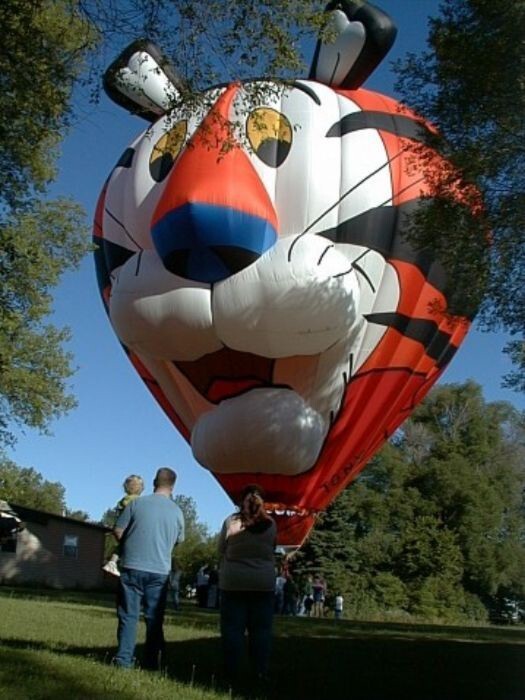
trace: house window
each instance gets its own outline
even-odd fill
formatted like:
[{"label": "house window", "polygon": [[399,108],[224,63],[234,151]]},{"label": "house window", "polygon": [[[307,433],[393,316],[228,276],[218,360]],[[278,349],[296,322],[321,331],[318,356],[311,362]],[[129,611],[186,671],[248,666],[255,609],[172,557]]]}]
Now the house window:
[{"label": "house window", "polygon": [[63,553],[64,557],[69,558],[78,558],[78,536],[66,535],[64,536]]},{"label": "house window", "polygon": [[10,553],[16,553],[17,545],[17,533],[14,533],[0,540],[0,551]]}]

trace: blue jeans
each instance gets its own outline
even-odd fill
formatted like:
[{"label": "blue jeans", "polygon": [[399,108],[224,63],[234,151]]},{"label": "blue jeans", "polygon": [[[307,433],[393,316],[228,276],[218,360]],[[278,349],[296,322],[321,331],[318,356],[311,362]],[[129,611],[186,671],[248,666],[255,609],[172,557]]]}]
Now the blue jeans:
[{"label": "blue jeans", "polygon": [[157,670],[159,666],[159,657],[164,648],[163,624],[168,586],[168,575],[154,573],[131,569],[123,569],[121,572],[117,602],[118,626],[118,649],[115,659],[115,665],[127,668],[133,667],[137,628],[142,607],[146,626],[146,639],[142,667],[146,669]]},{"label": "blue jeans", "polygon": [[243,652],[245,631],[248,631],[249,653],[253,669],[259,676],[263,676],[267,673],[270,652],[274,606],[274,592],[236,591],[226,591],[222,590],[220,602],[221,633],[223,646],[225,669],[230,678],[234,678],[238,670]]}]

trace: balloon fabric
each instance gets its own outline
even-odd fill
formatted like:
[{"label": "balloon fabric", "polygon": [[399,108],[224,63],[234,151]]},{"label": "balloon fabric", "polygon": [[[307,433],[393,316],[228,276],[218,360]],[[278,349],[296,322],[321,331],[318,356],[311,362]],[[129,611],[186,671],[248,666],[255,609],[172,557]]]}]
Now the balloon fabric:
[{"label": "balloon fabric", "polygon": [[279,544],[295,548],[303,542],[319,513],[354,479],[436,382],[466,335],[470,319],[447,312],[449,280],[442,264],[429,250],[415,250],[408,235],[414,212],[434,197],[438,180],[451,169],[425,142],[431,128],[393,99],[358,86],[394,41],[395,29],[378,9],[351,2],[332,12],[336,35],[335,44],[319,43],[309,80],[260,81],[267,88],[254,103],[251,83],[235,83],[206,91],[201,110],[190,113],[178,102],[177,75],[149,42],[134,42],[106,73],[106,90],[116,101],[152,122],[123,153],[102,189],[95,216],[96,266],[101,294],[112,325],[134,367],[173,424],[190,443],[196,461],[212,473],[235,502],[245,485],[256,482],[266,491],[267,507],[277,519]]}]

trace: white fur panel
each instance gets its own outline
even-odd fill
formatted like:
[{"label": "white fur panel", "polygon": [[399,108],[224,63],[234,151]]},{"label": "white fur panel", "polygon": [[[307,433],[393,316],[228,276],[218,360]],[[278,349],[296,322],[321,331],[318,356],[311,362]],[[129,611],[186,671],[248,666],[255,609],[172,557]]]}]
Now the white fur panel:
[{"label": "white fur panel", "polygon": [[295,355],[312,355],[323,351],[347,335],[356,318],[359,291],[356,277],[345,256],[341,255],[327,239],[307,234],[303,237],[282,239],[254,264],[214,286],[212,312],[217,333],[224,344],[235,349],[274,358]]},{"label": "white fur panel", "polygon": [[166,271],[156,253],[152,251],[145,251],[139,255],[132,257],[116,272],[109,304],[109,312],[112,323],[119,338],[130,349],[153,358],[172,360],[193,360],[220,349],[222,345],[214,332],[211,313],[209,286],[180,278]]}]

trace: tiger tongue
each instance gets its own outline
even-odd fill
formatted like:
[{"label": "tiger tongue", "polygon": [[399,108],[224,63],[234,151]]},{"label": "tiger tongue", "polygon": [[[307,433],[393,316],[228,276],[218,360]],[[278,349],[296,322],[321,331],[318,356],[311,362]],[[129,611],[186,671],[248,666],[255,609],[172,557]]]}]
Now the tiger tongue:
[{"label": "tiger tongue", "polygon": [[205,395],[208,400],[213,403],[218,403],[222,400],[236,396],[257,387],[265,386],[264,382],[255,378],[247,378],[229,379],[222,378],[218,379],[214,379]]},{"label": "tiger tongue", "polygon": [[[221,401],[219,405],[201,415],[194,425],[190,439],[193,455],[200,464],[215,473],[269,473],[293,476],[305,472],[314,465],[321,450],[329,426],[320,414],[311,407],[293,390],[281,387],[257,387],[240,395]],[[290,444],[294,445],[293,452],[289,448]]]},{"label": "tiger tongue", "polygon": [[174,363],[177,368],[185,375],[199,393],[212,403],[218,403],[223,400],[243,393],[252,388],[271,385],[274,365],[274,360],[248,353],[237,351],[224,347],[218,351],[205,355],[197,360],[184,362],[180,361]]}]

